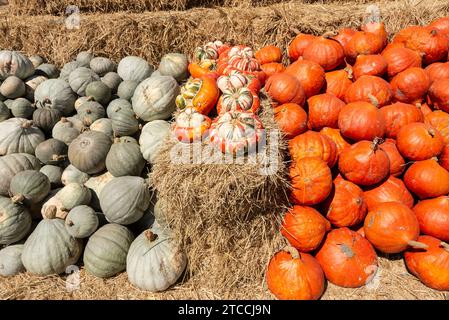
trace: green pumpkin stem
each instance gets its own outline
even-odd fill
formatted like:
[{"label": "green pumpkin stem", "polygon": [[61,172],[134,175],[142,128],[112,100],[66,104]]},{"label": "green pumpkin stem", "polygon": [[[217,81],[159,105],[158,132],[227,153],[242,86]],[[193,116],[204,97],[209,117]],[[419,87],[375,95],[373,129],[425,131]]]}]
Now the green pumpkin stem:
[{"label": "green pumpkin stem", "polygon": [[146,238],[151,242],[155,241],[158,237],[158,235],[154,233],[150,230],[146,230],[145,233]]},{"label": "green pumpkin stem", "polygon": [[428,245],[424,243],[413,240],[410,240],[406,243],[410,246],[416,249],[428,249]]}]

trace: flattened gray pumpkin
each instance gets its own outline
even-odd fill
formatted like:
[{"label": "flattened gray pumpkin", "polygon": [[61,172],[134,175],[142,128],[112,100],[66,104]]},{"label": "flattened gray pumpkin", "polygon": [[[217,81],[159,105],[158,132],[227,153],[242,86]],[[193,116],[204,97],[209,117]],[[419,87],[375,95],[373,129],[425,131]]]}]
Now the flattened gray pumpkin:
[{"label": "flattened gray pumpkin", "polygon": [[22,118],[11,118],[0,123],[0,155],[4,155],[14,153],[25,153],[34,154],[36,146],[46,139],[42,131],[34,125],[32,121]]},{"label": "flattened gray pumpkin", "polygon": [[125,81],[130,80],[140,82],[149,77],[150,77],[154,70],[153,68],[147,61],[140,57],[134,56],[127,56],[120,61],[117,68],[117,72],[121,78]]},{"label": "flattened gray pumpkin", "polygon": [[74,111],[74,105],[76,98],[74,93],[68,83],[60,79],[50,79],[45,81],[38,85],[34,93],[36,108],[50,108],[59,110],[63,116],[67,116],[71,115]]},{"label": "flattened gray pumpkin", "polygon": [[135,90],[139,83],[138,81],[128,80],[124,80],[126,81],[121,82],[117,90],[117,96],[123,99],[130,101],[133,95]]},{"label": "flattened gray pumpkin", "polygon": [[12,201],[15,203],[22,203],[28,206],[42,202],[49,193],[51,189],[50,181],[46,175],[38,171],[32,170],[26,170],[20,172],[15,175],[11,181],[10,186],[10,191],[12,195]]},{"label": "flattened gray pumpkin", "polygon": [[84,103],[78,108],[77,112],[77,116],[83,123],[87,127],[97,120],[106,116],[106,114],[105,110],[101,104],[95,101],[89,101]]},{"label": "flattened gray pumpkin", "polygon": [[56,218],[44,219],[40,221],[36,228],[25,242],[22,254],[22,261],[27,271],[41,276],[56,274],[60,274],[64,272],[68,266],[75,264],[78,260],[82,251],[82,244],[81,240],[70,236],[65,227],[64,221]]},{"label": "flattened gray pumpkin", "polygon": [[123,137],[119,138],[115,138],[114,143],[111,148],[106,158],[106,167],[109,172],[115,177],[126,176],[140,176],[141,173],[145,165],[145,160],[142,155],[139,146],[137,142],[134,138],[128,137]]},{"label": "flattened gray pumpkin", "polygon": [[101,81],[94,81],[89,84],[86,88],[86,96],[90,97],[102,105],[106,105],[110,102],[111,98],[111,89],[105,84]]},{"label": "flattened gray pumpkin", "polygon": [[128,176],[114,178],[106,184],[100,193],[99,199],[102,210],[108,220],[108,221],[125,225],[131,224],[139,220],[143,215],[145,211],[149,206],[151,196],[149,188],[145,180],[142,177]]},{"label": "flattened gray pumpkin", "polygon": [[61,70],[59,78],[63,80],[68,83],[69,81],[69,77],[72,72],[80,67],[87,67],[83,65],[78,61],[72,61],[67,63],[66,63]]},{"label": "flattened gray pumpkin", "polygon": [[127,258],[127,272],[129,281],[138,288],[152,292],[158,292],[166,290],[176,282],[182,274],[185,269],[187,263],[187,259],[179,244],[175,241],[167,228],[159,225],[156,221],[151,228],[145,231],[137,237],[130,247]]},{"label": "flattened gray pumpkin", "polygon": [[35,73],[37,75],[42,75],[50,79],[59,77],[59,70],[55,65],[47,63],[43,63],[36,68]]},{"label": "flattened gray pumpkin", "polygon": [[126,268],[126,259],[129,248],[134,239],[133,234],[124,226],[113,224],[107,224],[98,229],[89,239],[85,248],[83,259],[85,267],[87,272],[97,277],[106,278],[113,276],[125,270]]},{"label": "flattened gray pumpkin", "polygon": [[25,237],[28,233],[31,227],[31,216],[26,207],[18,203],[14,203],[11,199],[6,197],[0,196],[0,245],[7,245],[19,241]]},{"label": "flattened gray pumpkin", "polygon": [[100,118],[95,121],[89,127],[91,131],[96,131],[104,133],[106,135],[112,140],[114,135],[112,127],[112,120],[108,118]]},{"label": "flattened gray pumpkin", "polygon": [[128,109],[132,110],[132,106],[131,103],[127,100],[123,99],[119,98],[121,99],[116,99],[111,101],[107,107],[106,111],[108,119],[109,118],[111,118],[113,114],[119,111],[124,109]]},{"label": "flattened gray pumpkin", "polygon": [[103,76],[109,72],[111,72],[115,71],[116,67],[115,63],[111,60],[109,58],[101,57],[94,57],[90,62],[90,67],[94,72],[100,76]]},{"label": "flattened gray pumpkin", "polygon": [[0,53],[0,80],[3,80],[10,76],[16,76],[21,79],[26,79],[34,73],[34,68],[33,64],[30,59],[21,53],[16,51],[2,50]]},{"label": "flattened gray pumpkin", "polygon": [[88,96],[82,96],[84,97],[80,97],[76,100],[74,106],[76,111],[77,110],[82,106],[80,105],[82,105],[87,102],[89,101],[93,101],[93,98]]},{"label": "flattened gray pumpkin", "polygon": [[85,67],[89,67],[91,61],[94,57],[91,51],[80,51],[76,57],[76,61],[82,66]]},{"label": "flattened gray pumpkin", "polygon": [[174,77],[178,81],[185,80],[188,76],[188,60],[186,54],[176,53],[169,53],[164,55],[161,59],[158,70],[161,75],[165,75]]},{"label": "flattened gray pumpkin", "polygon": [[8,119],[11,115],[10,113],[10,109],[3,103],[5,102],[0,101],[0,122],[1,122]]},{"label": "flattened gray pumpkin", "polygon": [[8,277],[9,276],[13,276],[20,273],[25,271],[25,267],[23,265],[21,258],[22,253],[24,245],[21,244],[14,245],[8,246],[0,250],[0,276]]},{"label": "flattened gray pumpkin", "polygon": [[71,88],[74,92],[80,96],[85,96],[85,91],[88,85],[92,82],[100,80],[100,77],[92,70],[88,68],[84,67],[79,67],[70,73],[68,82]]},{"label": "flattened gray pumpkin", "polygon": [[67,230],[70,235],[76,238],[86,238],[93,234],[97,229],[99,224],[99,220],[97,215],[95,211],[90,207],[85,205],[80,205],[82,206],[77,206],[71,209],[65,220],[65,225]]},{"label": "flattened gray pumpkin", "polygon": [[34,67],[34,68],[38,68],[37,67],[45,62],[45,59],[42,57],[38,55],[33,55],[29,57],[29,59],[32,63]]},{"label": "flattened gray pumpkin", "polygon": [[16,153],[0,157],[0,195],[4,196],[8,196],[9,193],[10,183],[13,177],[18,173],[25,170],[39,170],[41,167],[40,161],[34,156],[29,154],[23,153]]},{"label": "flattened gray pumpkin", "polygon": [[18,98],[12,103],[11,108],[11,112],[14,117],[19,118],[23,118],[30,119],[32,116],[34,111],[36,110],[30,101],[24,98]]},{"label": "flattened gray pumpkin", "polygon": [[61,179],[63,171],[61,167],[53,165],[44,165],[40,170],[40,172],[46,175],[49,180],[52,187],[60,187],[62,184]]},{"label": "flattened gray pumpkin", "polygon": [[61,119],[62,115],[60,111],[56,109],[48,108],[39,108],[34,110],[32,117],[33,121],[34,124],[42,130],[47,133],[51,133],[52,130],[56,123]]},{"label": "flattened gray pumpkin", "polygon": [[25,83],[19,78],[15,76],[10,76],[2,82],[0,86],[0,94],[9,99],[15,99],[24,95],[26,91]]},{"label": "flattened gray pumpkin", "polygon": [[101,175],[90,177],[89,179],[84,185],[90,189],[92,197],[90,205],[92,208],[98,211],[101,211],[101,209],[99,197],[101,191],[107,183],[113,179],[114,177],[111,173],[107,172]]},{"label": "flattened gray pumpkin", "polygon": [[81,120],[75,117],[67,117],[69,118],[62,117],[54,126],[52,130],[52,134],[53,138],[60,140],[69,145],[79,136],[82,131],[86,128]]},{"label": "flattened gray pumpkin", "polygon": [[44,164],[57,164],[67,159],[68,146],[64,142],[53,138],[48,139],[42,142],[36,147],[35,154],[38,159]]},{"label": "flattened gray pumpkin", "polygon": [[52,197],[45,202],[42,207],[41,213],[44,218],[50,218],[54,216],[61,219],[65,219],[69,211],[73,208],[80,205],[88,205],[91,201],[91,192],[89,188],[81,184],[75,183],[69,183],[61,189]]},{"label": "flattened gray pumpkin", "polygon": [[139,141],[140,146],[143,157],[150,163],[154,163],[155,159],[158,154],[160,149],[163,144],[166,137],[170,131],[170,125],[167,121],[161,120],[155,120],[146,124],[142,129]]},{"label": "flattened gray pumpkin", "polygon": [[105,169],[105,160],[112,143],[109,137],[100,132],[94,131],[87,131],[78,136],[69,146],[68,152],[68,156],[71,163],[73,165],[80,170],[89,174],[99,173]]},{"label": "flattened gray pumpkin", "polygon": [[140,126],[136,116],[133,110],[128,108],[122,109],[118,108],[111,114],[112,126],[113,132],[115,136],[131,136],[135,134],[139,130]]},{"label": "flattened gray pumpkin", "polygon": [[101,79],[101,80],[104,84],[110,88],[113,93],[117,91],[118,87],[122,81],[122,80],[119,75],[115,72],[108,72],[108,73],[104,75]]},{"label": "flattened gray pumpkin", "polygon": [[90,177],[88,174],[81,171],[74,166],[70,164],[64,170],[61,177],[61,181],[63,185],[67,185],[70,183],[74,183],[83,184],[88,181]]}]

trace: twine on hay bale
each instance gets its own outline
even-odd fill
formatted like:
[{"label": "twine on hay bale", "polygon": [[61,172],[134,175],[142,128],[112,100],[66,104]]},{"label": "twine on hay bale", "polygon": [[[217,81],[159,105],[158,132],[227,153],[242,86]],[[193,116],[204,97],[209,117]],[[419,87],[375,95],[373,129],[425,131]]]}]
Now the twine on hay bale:
[{"label": "twine on hay bale", "polygon": [[[266,175],[260,173],[266,159],[263,155],[257,164],[248,160],[255,160],[256,154],[244,156],[247,161],[243,164],[208,164],[202,163],[182,164],[174,163],[171,157],[172,147],[181,145],[170,137],[158,156],[150,176],[162,205],[163,218],[169,225],[183,245],[188,256],[189,264],[188,270],[190,275],[225,298],[232,297],[234,289],[257,284],[263,285],[264,272],[270,256],[284,244],[278,228],[284,209],[288,204],[287,166],[284,160],[286,145],[284,138],[279,137],[279,147],[275,147],[275,139],[269,136],[278,129],[273,117],[273,110],[267,98],[263,98],[260,118],[267,132],[267,140],[266,149],[270,150],[273,161],[268,168],[273,171]],[[185,145],[187,149],[192,145]]]}]

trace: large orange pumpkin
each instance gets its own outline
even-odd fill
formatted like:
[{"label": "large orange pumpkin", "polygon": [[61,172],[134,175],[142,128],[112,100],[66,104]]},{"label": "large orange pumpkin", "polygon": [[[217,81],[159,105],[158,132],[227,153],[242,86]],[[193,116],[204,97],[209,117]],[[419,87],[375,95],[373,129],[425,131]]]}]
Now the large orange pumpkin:
[{"label": "large orange pumpkin", "polygon": [[413,50],[403,47],[390,47],[392,48],[387,48],[382,52],[382,56],[383,56],[387,63],[387,73],[390,78],[405,70],[409,68],[416,67],[421,67],[422,63],[422,59],[419,53]]},{"label": "large orange pumpkin", "polygon": [[329,167],[333,167],[336,162],[338,157],[337,148],[335,144],[331,139],[326,136],[314,131],[308,131],[301,134],[289,141],[289,150],[292,160],[295,161],[299,160],[303,158],[312,157],[318,157],[325,161]]},{"label": "large orange pumpkin", "polygon": [[421,103],[430,87],[430,80],[425,70],[421,68],[414,67],[405,70],[398,74],[393,78],[391,82],[391,86],[393,90],[394,98],[398,101],[409,103]]},{"label": "large orange pumpkin", "polygon": [[449,144],[445,144],[445,145],[443,149],[438,158],[439,164],[444,168],[447,170],[449,170]]},{"label": "large orange pumpkin", "polygon": [[381,203],[390,202],[399,202],[405,205],[410,208],[412,208],[414,203],[414,199],[410,192],[407,189],[404,183],[399,179],[395,177],[391,176],[388,179],[379,185],[373,188],[365,190],[364,194],[364,198],[368,208],[368,210],[372,210],[375,206]]},{"label": "large orange pumpkin", "polygon": [[308,109],[309,123],[310,127],[315,130],[319,130],[326,127],[338,128],[338,122],[339,114],[341,110],[346,104],[335,96],[332,94],[326,93],[324,94],[316,95],[312,97],[307,100],[308,105]]},{"label": "large orange pumpkin", "polygon": [[440,31],[441,32],[445,35],[449,37],[449,17],[444,17],[437,19],[432,22],[431,22],[429,26]]},{"label": "large orange pumpkin", "polygon": [[305,49],[307,47],[312,43],[312,41],[316,39],[316,37],[312,35],[299,33],[292,41],[289,46],[288,49],[288,55],[290,59],[291,63],[299,59],[298,58],[302,56]]},{"label": "large orange pumpkin", "polygon": [[265,85],[265,89],[270,97],[280,104],[289,103],[295,103],[303,107],[306,98],[304,90],[300,82],[293,76],[289,74],[283,73],[278,73],[271,76],[267,81]]},{"label": "large orange pumpkin", "polygon": [[449,196],[442,196],[436,198],[424,200],[419,202],[413,209],[417,217],[420,227],[421,233],[432,236],[447,242],[449,239]]},{"label": "large orange pumpkin", "polygon": [[328,234],[324,243],[317,254],[316,258],[320,264],[324,272],[327,279],[331,282],[341,287],[356,288],[368,284],[374,277],[377,270],[377,256],[375,251],[370,242],[356,232],[346,228],[334,229]]},{"label": "large orange pumpkin", "polygon": [[326,82],[324,69],[317,63],[309,60],[300,59],[286,67],[285,73],[292,75],[297,78],[303,87],[307,98],[320,93],[321,89],[325,86]]},{"label": "large orange pumpkin", "polygon": [[350,28],[341,28],[340,30],[339,28],[337,35],[336,35],[332,38],[340,43],[346,53],[346,47],[349,42],[353,36],[357,33],[357,30]]},{"label": "large orange pumpkin", "polygon": [[261,65],[261,69],[264,73],[265,72],[267,78],[268,78],[277,73],[283,72],[285,70],[285,66],[281,63],[275,62],[270,62],[272,63],[268,63]]},{"label": "large orange pumpkin", "polygon": [[345,56],[344,49],[338,41],[321,36],[312,41],[310,45],[306,47],[303,53],[303,58],[307,60],[313,61],[317,63],[322,66],[325,71],[329,71],[334,69],[341,65],[344,61]]},{"label": "large orange pumpkin", "polygon": [[279,106],[274,109],[274,117],[281,131],[285,134],[286,138],[290,139],[308,130],[307,123],[307,113],[297,104],[291,103],[287,103]]},{"label": "large orange pumpkin", "polygon": [[358,55],[368,55],[381,53],[384,47],[383,39],[377,35],[370,32],[359,31],[354,34],[350,41],[348,43],[345,48],[345,53],[348,58],[352,60],[356,59]]},{"label": "large orange pumpkin", "polygon": [[376,17],[373,15],[361,26],[361,30],[363,31],[372,33],[376,35],[382,40],[383,46],[386,46],[388,42],[388,34],[386,30],[384,22],[380,22],[380,16]]},{"label": "large orange pumpkin", "polygon": [[295,248],[287,248],[276,253],[269,262],[266,274],[266,279],[268,288],[276,298],[283,300],[318,300],[324,292],[325,286],[325,278],[321,267],[317,260],[312,256],[306,253],[299,253]]},{"label": "large orange pumpkin", "polygon": [[364,75],[369,75],[382,77],[387,71],[387,62],[383,56],[378,54],[376,55],[359,55],[356,60],[355,64],[353,66],[353,74],[355,79],[357,79]]},{"label": "large orange pumpkin", "polygon": [[351,85],[348,89],[346,93],[345,98],[346,103],[361,101],[369,102],[380,108],[390,103],[393,97],[393,91],[389,83],[379,77],[366,75],[362,76]]},{"label": "large orange pumpkin", "polygon": [[338,99],[344,100],[346,92],[353,82],[352,81],[353,78],[352,73],[352,68],[348,67],[347,68],[339,70],[328,72],[325,75],[326,84],[327,84],[326,88],[326,92],[335,95]]},{"label": "large orange pumpkin", "polygon": [[406,165],[405,166],[405,161],[401,154],[399,152],[396,145],[396,141],[392,139],[386,139],[380,146],[381,149],[386,152],[390,161],[390,175],[394,176],[398,176],[402,174],[404,172]]},{"label": "large orange pumpkin", "polygon": [[426,67],[425,70],[426,71],[431,83],[439,79],[449,78],[449,62],[437,62],[432,64],[431,64]]},{"label": "large orange pumpkin", "polygon": [[350,143],[343,138],[341,134],[339,129],[329,128],[331,127],[325,127],[320,130],[320,133],[326,136],[332,140],[336,144],[337,150],[337,154],[340,155],[344,148],[349,147]]},{"label": "large orange pumpkin", "polygon": [[290,167],[290,176],[292,189],[291,194],[291,199],[295,204],[306,205],[314,205],[326,200],[332,189],[332,176],[331,171],[325,161],[317,157],[310,157],[308,158],[304,158],[293,162]]},{"label": "large orange pumpkin", "polygon": [[317,211],[311,207],[299,206],[292,206],[286,214],[283,220],[281,231],[282,235],[286,238],[291,245],[302,252],[309,252],[315,250],[322,242],[326,234],[331,228],[330,223]]},{"label": "large orange pumpkin", "polygon": [[428,101],[434,108],[442,110],[449,113],[449,89],[448,91],[449,83],[449,78],[442,78],[434,81],[430,87],[428,91]]},{"label": "large orange pumpkin", "polygon": [[261,66],[262,65],[268,63],[277,62],[281,62],[282,58],[282,52],[280,48],[276,46],[272,45],[270,45],[262,48],[257,51],[254,55],[255,57]]},{"label": "large orange pumpkin", "polygon": [[444,141],[444,143],[449,143],[449,114],[445,112],[440,110],[436,110],[427,114],[425,117],[425,123],[431,126],[437,130],[442,136]]},{"label": "large orange pumpkin", "polygon": [[385,123],[386,129],[386,133],[386,137],[395,139],[400,129],[404,126],[411,123],[416,122],[424,122],[424,116],[420,108],[414,105],[398,102],[393,104],[386,106],[380,109],[380,112],[383,117]]}]

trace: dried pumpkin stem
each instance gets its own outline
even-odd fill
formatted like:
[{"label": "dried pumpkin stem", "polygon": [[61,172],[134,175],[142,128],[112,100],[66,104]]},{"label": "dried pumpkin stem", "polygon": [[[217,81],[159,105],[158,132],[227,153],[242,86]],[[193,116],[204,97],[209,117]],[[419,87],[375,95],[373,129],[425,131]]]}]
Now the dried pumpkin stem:
[{"label": "dried pumpkin stem", "polygon": [[31,120],[27,120],[29,121],[26,121],[20,126],[25,129],[29,128],[33,125],[33,121]]},{"label": "dried pumpkin stem", "polygon": [[25,199],[24,195],[20,194],[18,194],[14,196],[11,199],[11,201],[14,203],[20,203],[24,201]]},{"label": "dried pumpkin stem", "polygon": [[440,245],[443,249],[449,252],[449,244],[444,242],[441,242]]},{"label": "dried pumpkin stem", "polygon": [[291,255],[293,259],[296,259],[300,258],[300,254],[297,249],[291,246],[287,246],[284,248],[284,252],[285,251],[291,254]]},{"label": "dried pumpkin stem", "polygon": [[74,225],[73,221],[69,220],[67,221],[67,225],[71,227],[72,226]]},{"label": "dried pumpkin stem", "polygon": [[55,219],[56,217],[57,210],[56,206],[52,205],[53,206],[49,206],[46,211],[47,211],[45,215],[45,218],[50,219]]},{"label": "dried pumpkin stem", "polygon": [[428,245],[421,242],[420,242],[413,240],[411,240],[407,242],[408,245],[416,249],[428,249]]},{"label": "dried pumpkin stem", "polygon": [[146,238],[151,242],[155,241],[158,237],[158,235],[154,233],[150,230],[146,230],[145,233]]}]

